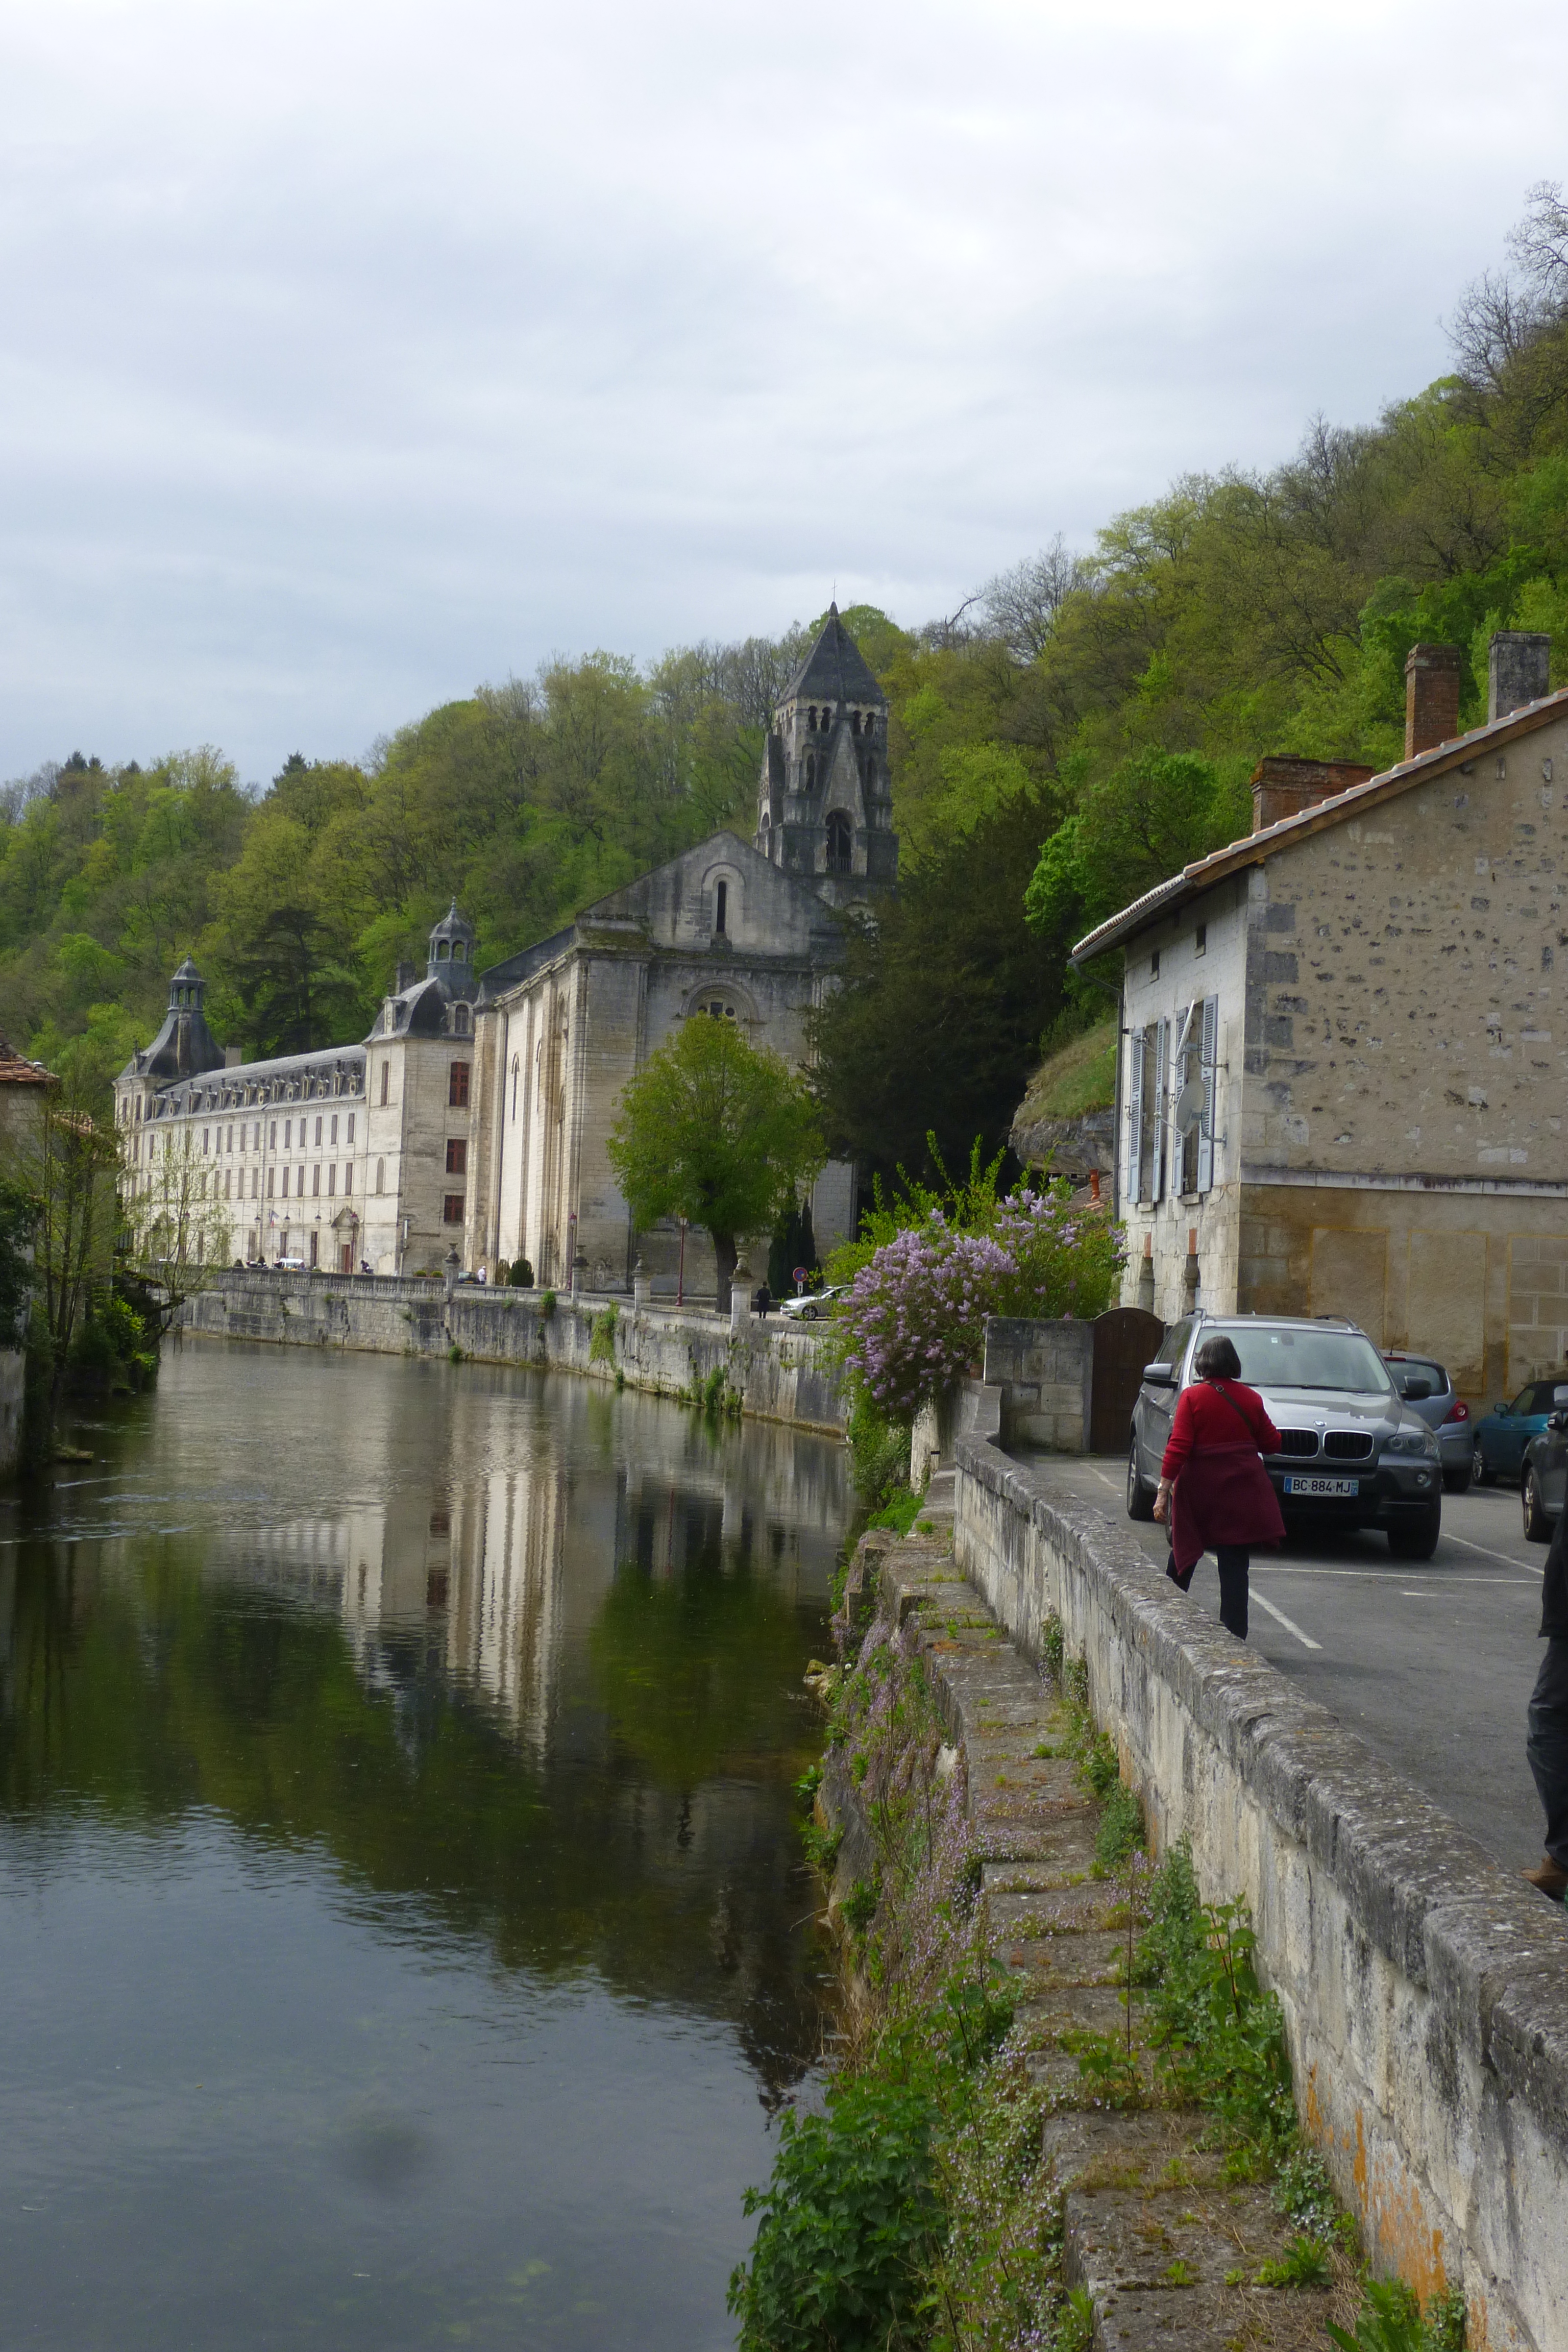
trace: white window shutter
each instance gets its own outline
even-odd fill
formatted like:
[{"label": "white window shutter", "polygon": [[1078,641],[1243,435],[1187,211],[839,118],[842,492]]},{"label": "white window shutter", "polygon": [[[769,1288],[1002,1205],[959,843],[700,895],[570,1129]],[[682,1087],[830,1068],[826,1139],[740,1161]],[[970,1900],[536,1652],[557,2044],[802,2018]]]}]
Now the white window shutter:
[{"label": "white window shutter", "polygon": [[1155,1031],[1153,1113],[1152,1120],[1151,1198],[1155,1203],[1165,1198],[1169,1163],[1170,1106],[1169,1094],[1171,1033],[1169,1020],[1161,1020]]},{"label": "white window shutter", "polygon": [[1201,1076],[1205,1090],[1205,1106],[1201,1118],[1198,1150],[1197,1190],[1205,1193],[1213,1187],[1217,1086],[1217,996],[1204,999],[1202,1013]]},{"label": "white window shutter", "polygon": [[1133,1030],[1129,1035],[1128,1132],[1126,1162],[1127,1170],[1127,1199],[1135,1204],[1142,1197],[1141,1144],[1142,1130],[1142,1108],[1144,1080],[1145,1032]]}]

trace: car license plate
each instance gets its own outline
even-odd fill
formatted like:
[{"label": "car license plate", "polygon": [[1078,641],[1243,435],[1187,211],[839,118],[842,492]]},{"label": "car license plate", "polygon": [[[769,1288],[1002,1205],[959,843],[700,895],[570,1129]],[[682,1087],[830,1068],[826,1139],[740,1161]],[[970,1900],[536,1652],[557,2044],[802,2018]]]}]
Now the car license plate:
[{"label": "car license plate", "polygon": [[1359,1479],[1352,1477],[1335,1477],[1318,1475],[1289,1475],[1283,1479],[1284,1491],[1289,1496],[1339,1498],[1357,1496],[1359,1491]]}]

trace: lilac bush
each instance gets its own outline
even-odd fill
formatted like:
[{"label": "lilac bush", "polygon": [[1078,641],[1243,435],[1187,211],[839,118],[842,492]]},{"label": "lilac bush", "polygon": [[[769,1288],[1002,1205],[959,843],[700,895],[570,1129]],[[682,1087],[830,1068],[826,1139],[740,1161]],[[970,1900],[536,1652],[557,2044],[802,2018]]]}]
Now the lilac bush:
[{"label": "lilac bush", "polygon": [[926,1401],[949,1388],[982,1353],[984,1320],[991,1316],[1053,1318],[1097,1315],[1110,1302],[1123,1260],[1121,1228],[1073,1202],[1065,1181],[1036,1192],[1026,1186],[994,1205],[983,1231],[961,1231],[939,1207],[882,1244],[857,1275],[839,1315],[840,1346],[848,1377],[888,1416],[908,1419]]}]

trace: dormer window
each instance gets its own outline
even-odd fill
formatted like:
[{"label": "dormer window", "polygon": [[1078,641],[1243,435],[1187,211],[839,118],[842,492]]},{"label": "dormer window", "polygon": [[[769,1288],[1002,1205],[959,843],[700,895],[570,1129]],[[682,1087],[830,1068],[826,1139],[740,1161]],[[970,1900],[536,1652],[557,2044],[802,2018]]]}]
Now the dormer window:
[{"label": "dormer window", "polygon": [[468,1032],[469,1023],[468,1011],[467,1005],[459,1004],[454,1010],[453,1024],[455,1031],[462,1035]]}]

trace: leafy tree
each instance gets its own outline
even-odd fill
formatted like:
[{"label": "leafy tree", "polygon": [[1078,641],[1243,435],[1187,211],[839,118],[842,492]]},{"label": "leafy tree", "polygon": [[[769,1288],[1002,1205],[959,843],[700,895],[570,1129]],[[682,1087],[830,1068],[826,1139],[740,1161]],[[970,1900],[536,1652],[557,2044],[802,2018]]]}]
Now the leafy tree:
[{"label": "leafy tree", "polygon": [[878,906],[876,926],[847,934],[841,984],[815,1019],[816,1083],[831,1148],[889,1176],[901,1165],[917,1175],[930,1169],[928,1133],[945,1160],[962,1165],[978,1134],[988,1156],[1004,1144],[1033,1063],[1040,1030],[1062,1002],[1063,963],[1059,947],[1029,929],[1023,902],[1050,818],[1032,795],[997,810],[919,862],[905,877],[897,898]]},{"label": "leafy tree", "polygon": [[700,1013],[688,1019],[672,1040],[652,1055],[622,1093],[618,1120],[607,1144],[608,1154],[637,1227],[646,1228],[662,1217],[679,1216],[706,1229],[714,1244],[722,1307],[736,1263],[738,1237],[770,1232],[779,1215],[814,1181],[826,1158],[817,1118],[806,1087],[778,1055],[752,1046],[734,1023]]},{"label": "leafy tree", "polygon": [[1024,900],[1029,927],[1065,948],[1083,931],[1197,858],[1248,831],[1250,821],[1243,787],[1226,789],[1212,763],[1192,753],[1144,751],[1089,784],[1076,811],[1046,841]]}]

